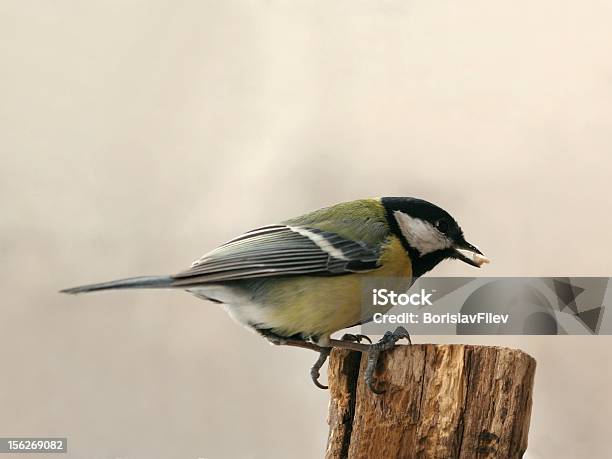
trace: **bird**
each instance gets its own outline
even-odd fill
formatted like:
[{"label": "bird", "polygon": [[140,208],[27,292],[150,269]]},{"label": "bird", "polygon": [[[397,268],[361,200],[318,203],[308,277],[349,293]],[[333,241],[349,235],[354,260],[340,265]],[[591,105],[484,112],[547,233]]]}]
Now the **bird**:
[{"label": "bird", "polygon": [[[478,268],[489,261],[477,247],[467,242],[460,226],[447,211],[423,199],[408,197],[385,197],[362,199],[340,203],[274,224],[259,227],[235,237],[194,261],[188,269],[171,275],[134,277],[64,289],[62,293],[75,294],[118,289],[175,289],[184,290],[202,299],[221,304],[234,320],[261,335],[273,344],[301,347],[319,352],[319,357],[311,369],[311,377],[317,387],[328,388],[318,381],[320,369],[334,346],[368,353],[368,364],[365,374],[366,385],[375,393],[385,392],[377,388],[373,375],[380,353],[393,347],[398,340],[411,337],[403,327],[388,332],[374,345],[367,336],[346,334],[340,339],[332,339],[331,335],[341,330],[368,322],[373,318],[362,312],[362,284],[368,280],[387,278],[405,278],[407,287],[444,260],[459,260]],[[365,338],[370,344],[361,343]]]}]

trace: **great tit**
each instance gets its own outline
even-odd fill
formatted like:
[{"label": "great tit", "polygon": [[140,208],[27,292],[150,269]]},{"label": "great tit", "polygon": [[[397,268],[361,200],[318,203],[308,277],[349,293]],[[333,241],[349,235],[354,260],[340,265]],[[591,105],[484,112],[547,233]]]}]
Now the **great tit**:
[{"label": "great tit", "polygon": [[364,280],[373,277],[406,278],[412,282],[445,259],[457,259],[477,268],[488,261],[475,246],[467,242],[460,227],[452,216],[438,206],[421,199],[405,197],[386,197],[341,203],[275,224],[261,227],[234,238],[193,262],[190,268],[175,275],[138,277],[71,288],[61,292],[73,294],[113,289],[168,288],[185,290],[201,298],[222,304],[231,316],[241,324],[261,334],[273,343],[310,348],[321,353],[311,372],[315,385],[325,387],[318,383],[319,370],[333,346],[368,352],[367,384],[375,391],[372,375],[380,352],[393,346],[398,339],[408,336],[403,328],[385,335],[381,342],[369,345],[361,344],[359,336],[347,335],[341,340],[331,339],[333,332],[369,321],[362,312],[362,285]]}]

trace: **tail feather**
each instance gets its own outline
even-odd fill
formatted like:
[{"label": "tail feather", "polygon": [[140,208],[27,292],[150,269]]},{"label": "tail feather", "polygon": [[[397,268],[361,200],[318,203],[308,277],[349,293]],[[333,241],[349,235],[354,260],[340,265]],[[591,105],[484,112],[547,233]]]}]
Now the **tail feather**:
[{"label": "tail feather", "polygon": [[104,290],[125,289],[156,288],[168,288],[173,286],[174,280],[173,276],[144,276],[117,280],[108,282],[86,285],[65,289],[60,291],[61,293],[74,294],[85,293]]}]

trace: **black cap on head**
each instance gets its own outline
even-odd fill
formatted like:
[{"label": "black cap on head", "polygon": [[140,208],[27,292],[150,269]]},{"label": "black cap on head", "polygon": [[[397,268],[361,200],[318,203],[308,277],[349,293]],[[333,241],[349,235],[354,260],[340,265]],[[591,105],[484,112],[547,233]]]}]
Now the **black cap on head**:
[{"label": "black cap on head", "polygon": [[413,271],[415,276],[419,276],[430,270],[442,260],[448,258],[459,259],[475,267],[480,267],[482,263],[486,262],[484,256],[479,262],[461,252],[463,250],[476,254],[483,255],[477,248],[465,240],[462,229],[453,217],[443,209],[425,200],[411,197],[384,197],[381,201],[386,211],[391,230],[398,236],[409,253],[413,263]]}]

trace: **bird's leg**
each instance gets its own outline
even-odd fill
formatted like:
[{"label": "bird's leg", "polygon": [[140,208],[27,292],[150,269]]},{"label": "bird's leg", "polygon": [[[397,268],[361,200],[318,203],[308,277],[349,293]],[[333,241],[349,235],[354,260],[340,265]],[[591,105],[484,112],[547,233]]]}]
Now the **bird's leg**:
[{"label": "bird's leg", "polygon": [[[319,371],[326,361],[331,351],[331,347],[320,346],[319,357],[311,369],[311,377],[313,381],[316,386],[322,389],[328,389],[328,386],[321,384],[318,380],[320,376],[320,372]],[[342,341],[346,341],[360,343],[363,339],[367,340],[371,344],[372,342],[368,336],[359,334],[355,335],[350,334],[346,334],[342,336]]]},{"label": "bird's leg", "polygon": [[320,370],[326,361],[331,351],[331,348],[318,345],[309,341],[293,338],[287,338],[268,332],[264,335],[269,342],[275,345],[284,345],[309,349],[314,351],[319,352],[319,356],[309,372],[314,383],[318,388],[325,389],[329,387],[322,384],[317,380],[320,376]]},{"label": "bird's leg", "polygon": [[367,359],[367,364],[364,377],[366,383],[372,392],[377,394],[381,394],[385,392],[384,390],[379,391],[374,386],[374,373],[381,353],[395,346],[396,342],[405,337],[411,345],[410,335],[404,327],[399,327],[393,332],[386,332],[382,339],[375,344],[363,344],[359,341],[366,339],[371,343],[371,340],[366,335],[352,335],[346,333],[341,340],[330,339],[325,344],[329,344],[329,346],[320,346],[312,342],[301,339],[284,337],[268,332],[263,335],[274,345],[284,345],[309,349],[319,353],[319,357],[312,367],[310,372],[312,380],[316,386],[323,389],[329,388],[319,382],[320,370],[326,361],[331,351],[332,347],[342,348],[368,354]]},{"label": "bird's leg", "polygon": [[373,343],[372,342],[370,338],[366,335],[360,334],[344,334],[341,339],[343,341],[348,341],[352,342],[361,343],[362,340],[366,340],[371,344]]},{"label": "bird's leg", "polygon": [[365,353],[369,352],[371,345],[367,344],[362,344],[362,343],[350,340],[344,340],[330,339],[329,344],[331,347],[345,349]]},{"label": "bird's leg", "polygon": [[300,339],[292,338],[286,338],[278,335],[272,334],[266,334],[265,337],[271,344],[278,345],[285,345],[294,347],[298,347],[312,350],[318,352],[325,348],[323,348],[312,342]]},{"label": "bird's leg", "polygon": [[320,373],[319,371],[326,361],[331,351],[331,348],[322,347],[319,352],[319,356],[318,358],[312,367],[310,371],[311,377],[313,382],[318,388],[323,389],[328,389],[328,386],[324,385],[319,382]]},{"label": "bird's leg", "polygon": [[379,394],[385,392],[377,390],[374,386],[374,374],[380,354],[385,351],[394,347],[395,343],[405,337],[411,345],[410,335],[404,327],[399,327],[393,332],[386,332],[382,339],[378,343],[367,345],[349,340],[330,340],[330,345],[334,347],[342,348],[369,354],[367,355],[367,364],[364,377],[366,383],[372,392]]},{"label": "bird's leg", "polygon": [[381,353],[394,347],[397,341],[405,337],[411,345],[412,344],[409,333],[407,331],[404,327],[399,327],[393,332],[389,331],[384,334],[382,339],[377,343],[370,346],[371,349],[368,353],[367,360],[367,364],[364,377],[365,382],[372,392],[376,394],[381,394],[385,392],[385,390],[379,390],[375,388],[374,373]]}]

